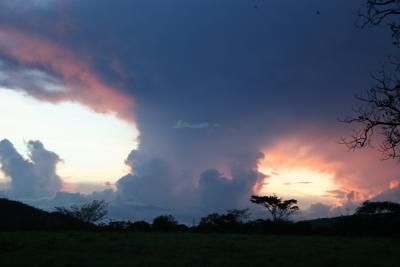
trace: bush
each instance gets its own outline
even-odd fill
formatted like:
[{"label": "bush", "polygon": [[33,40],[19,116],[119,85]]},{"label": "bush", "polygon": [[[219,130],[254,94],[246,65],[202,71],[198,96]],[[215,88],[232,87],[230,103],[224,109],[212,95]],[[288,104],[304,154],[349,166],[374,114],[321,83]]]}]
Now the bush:
[{"label": "bush", "polygon": [[153,220],[152,227],[153,231],[168,232],[177,231],[178,229],[178,223],[176,219],[171,215],[162,215],[157,217]]},{"label": "bush", "polygon": [[150,232],[151,230],[151,226],[148,222],[142,221],[138,221],[133,223],[126,229],[130,231],[141,232]]}]

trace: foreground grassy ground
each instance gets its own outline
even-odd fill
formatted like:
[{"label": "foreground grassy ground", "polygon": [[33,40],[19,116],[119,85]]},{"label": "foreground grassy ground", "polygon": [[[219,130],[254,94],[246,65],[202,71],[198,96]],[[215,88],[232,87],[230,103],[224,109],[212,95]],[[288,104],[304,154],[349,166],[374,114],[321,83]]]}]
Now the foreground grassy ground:
[{"label": "foreground grassy ground", "polygon": [[240,235],[196,234],[121,233],[78,233],[0,232],[0,266],[97,266],[214,266],[364,266],[397,266],[400,253],[400,239],[380,238],[349,238],[327,237],[293,237],[271,236]]}]

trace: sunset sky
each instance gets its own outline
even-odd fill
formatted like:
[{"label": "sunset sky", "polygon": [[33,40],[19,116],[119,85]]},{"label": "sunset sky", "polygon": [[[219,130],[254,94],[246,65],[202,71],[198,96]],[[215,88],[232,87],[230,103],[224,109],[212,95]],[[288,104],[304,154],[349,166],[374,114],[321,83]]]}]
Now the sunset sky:
[{"label": "sunset sky", "polygon": [[68,205],[104,197],[110,204],[110,215],[119,218],[146,218],[159,213],[172,213],[185,220],[213,211],[250,207],[249,197],[253,194],[277,194],[282,197],[299,199],[303,217],[338,215],[364,200],[387,195],[400,199],[399,181],[400,165],[394,160],[383,161],[379,152],[372,149],[350,151],[338,141],[350,133],[352,128],[338,121],[359,105],[354,95],[363,93],[374,84],[370,74],[380,71],[384,62],[393,50],[391,36],[385,27],[359,29],[355,26],[356,12],[364,1],[226,0],[118,0],[0,0],[0,195],[25,201],[47,209],[57,205]]}]

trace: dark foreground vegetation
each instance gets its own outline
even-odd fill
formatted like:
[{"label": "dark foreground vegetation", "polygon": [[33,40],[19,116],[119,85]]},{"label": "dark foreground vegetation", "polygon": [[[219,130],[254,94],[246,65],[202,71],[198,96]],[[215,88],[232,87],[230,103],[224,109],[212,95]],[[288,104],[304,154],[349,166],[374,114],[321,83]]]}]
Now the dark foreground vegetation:
[{"label": "dark foreground vegetation", "polygon": [[144,221],[112,221],[95,224],[83,218],[94,218],[98,212],[104,215],[103,210],[93,209],[93,205],[103,205],[102,202],[97,201],[74,208],[75,213],[71,214],[67,212],[47,212],[16,201],[12,201],[5,199],[0,199],[0,231],[81,231],[104,232],[144,232],[216,233],[251,234],[274,235],[314,235],[337,236],[361,236],[400,237],[400,204],[388,202],[365,202],[354,215],[294,222],[287,220],[266,219],[248,220],[249,215],[247,210],[230,210],[223,214],[213,213],[202,218],[198,224],[190,227],[179,223],[172,215],[162,215],[155,218],[151,223]]},{"label": "dark foreground vegetation", "polygon": [[76,206],[72,209],[65,208],[52,213],[40,210],[19,202],[0,199],[0,266],[143,266],[336,266],[394,266],[400,253],[399,204],[388,202],[365,202],[357,211],[356,215],[296,222],[275,219],[248,221],[248,210],[230,210],[223,214],[214,213],[202,218],[198,225],[190,227],[178,223],[172,215],[165,215],[157,217],[150,223],[143,221],[117,221],[95,224],[89,221],[99,217],[94,215],[104,215],[103,202],[99,201]]},{"label": "dark foreground vegetation", "polygon": [[0,232],[0,266],[97,266],[202,266],[371,266],[394,266],[393,263],[397,262],[400,251],[400,240],[388,238],[372,238],[281,236],[220,234],[168,233],[74,232]]}]

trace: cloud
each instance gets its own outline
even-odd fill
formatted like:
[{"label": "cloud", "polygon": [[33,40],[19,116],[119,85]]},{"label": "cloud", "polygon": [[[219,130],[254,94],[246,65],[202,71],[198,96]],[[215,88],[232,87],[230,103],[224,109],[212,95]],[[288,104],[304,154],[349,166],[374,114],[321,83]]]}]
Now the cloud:
[{"label": "cloud", "polygon": [[361,203],[347,202],[343,204],[338,206],[337,206],[321,203],[315,203],[311,205],[300,213],[301,220],[302,219],[311,219],[324,218],[344,216],[353,215],[356,210],[356,209],[360,204]]},{"label": "cloud", "polygon": [[59,156],[53,152],[46,150],[40,141],[28,141],[28,160],[19,154],[8,140],[2,140],[0,144],[0,157],[1,169],[7,177],[11,179],[11,187],[8,194],[13,198],[22,199],[35,206],[50,210],[57,206],[69,206],[75,204],[81,204],[94,199],[103,199],[110,203],[110,214],[113,218],[128,219],[138,218],[147,219],[167,212],[175,215],[189,223],[193,217],[197,218],[211,211],[224,211],[231,208],[239,208],[247,206],[249,197],[252,193],[255,185],[265,177],[253,168],[257,165],[253,160],[258,160],[261,154],[249,156],[248,162],[242,161],[233,164],[229,176],[224,176],[216,170],[205,170],[200,177],[189,182],[194,177],[189,173],[181,173],[177,171],[167,162],[158,158],[148,157],[139,151],[133,150],[125,161],[130,168],[130,173],[118,180],[116,184],[116,190],[108,189],[87,194],[68,192],[59,192],[62,188],[62,181],[56,172],[56,165],[61,160]]},{"label": "cloud", "polygon": [[[382,60],[376,51],[388,51],[380,35],[369,36],[351,27],[351,5],[326,2],[324,6],[336,20],[324,20],[313,24],[314,17],[305,12],[294,12],[281,27],[268,27],[282,20],[281,11],[308,10],[314,3],[296,6],[278,1],[270,6],[271,16],[257,16],[244,0],[230,6],[230,12],[224,14],[225,5],[216,6],[215,1],[207,0],[201,8],[190,3],[173,9],[170,3],[156,10],[152,4],[133,1],[121,1],[111,4],[105,0],[78,1],[65,9],[49,12],[16,12],[14,8],[1,10],[0,25],[15,25],[0,27],[0,52],[7,65],[3,69],[3,81],[9,87],[23,91],[45,101],[77,101],[101,113],[115,113],[121,118],[132,121],[132,99],[135,95],[135,113],[141,133],[139,155],[133,156],[129,163],[133,170],[117,183],[119,197],[130,203],[137,201],[160,204],[178,209],[187,204],[209,206],[213,201],[218,209],[228,206],[224,199],[229,199],[238,206],[261,177],[257,170],[257,157],[248,157],[262,151],[268,155],[282,155],[274,162],[285,168],[301,165],[323,172],[332,173],[339,189],[345,192],[358,191],[367,196],[383,189],[383,184],[397,177],[392,165],[384,163],[381,172],[376,161],[357,153],[347,155],[329,142],[336,133],[320,133],[338,115],[353,103],[352,96],[358,88],[368,84],[364,76]],[[103,66],[107,65],[128,79],[121,94],[120,87],[104,81],[111,72]],[[304,134],[298,132],[298,125],[313,123],[317,130]],[[214,120],[224,126],[215,131],[199,130],[215,127]],[[28,1],[9,1],[22,9]],[[37,0],[28,3],[50,3]],[[331,32],[329,38],[314,38],[324,36]],[[183,13],[192,15],[189,21]],[[364,56],[374,54],[376,58]],[[116,61],[109,60],[115,55]]]},{"label": "cloud", "polygon": [[[66,101],[74,101],[86,105],[96,112],[103,113],[112,113],[121,118],[128,121],[133,121],[133,103],[131,98],[123,94],[116,88],[106,84],[88,64],[89,58],[79,58],[70,50],[41,36],[28,33],[15,28],[0,26],[0,52],[11,62],[13,61],[23,65],[23,68],[17,66],[11,71],[1,72],[3,86],[15,89],[22,90],[36,98],[45,101],[55,102]],[[33,81],[34,86],[30,86],[30,81]]]},{"label": "cloud", "polygon": [[137,151],[135,150],[131,152],[126,161],[127,165],[131,168],[131,172],[117,181],[116,185],[119,193],[122,199],[155,205],[165,206],[170,205],[172,200],[174,199],[173,194],[177,181],[172,169],[168,164],[168,163],[158,158],[149,158]]},{"label": "cloud", "polygon": [[383,190],[378,194],[371,199],[373,201],[389,201],[396,202],[400,203],[400,188],[398,180],[392,180],[394,181],[390,181],[390,182],[387,189]]},{"label": "cloud", "polygon": [[22,88],[29,88],[32,92],[55,93],[59,93],[63,92],[67,90],[64,86],[61,80],[55,77],[50,75],[44,71],[38,69],[20,68],[13,68],[5,62],[0,61],[0,86],[5,88],[18,90]]},{"label": "cloud", "polygon": [[285,185],[289,186],[299,184],[304,185],[311,184],[314,182],[309,182],[303,181],[305,182],[293,182],[295,183],[290,182],[282,183]]},{"label": "cloud", "polygon": [[29,159],[24,159],[16,150],[11,142],[6,139],[0,141],[0,163],[1,169],[7,177],[11,178],[11,189],[12,195],[18,198],[27,199],[32,198],[51,197],[58,191],[61,189],[62,183],[61,179],[56,173],[56,167],[61,159],[56,153],[46,150],[40,141],[29,141],[27,144],[29,155]]},{"label": "cloud", "polygon": [[329,205],[321,203],[314,203],[316,204],[312,204],[304,213],[303,211],[303,216],[304,216],[308,218],[321,218],[332,217],[332,209],[333,209],[331,205]]},{"label": "cloud", "polygon": [[202,172],[199,177],[189,173],[176,171],[174,167],[165,161],[158,158],[149,158],[139,151],[133,150],[126,160],[127,165],[131,167],[131,173],[121,178],[117,183],[117,193],[122,200],[129,201],[162,207],[180,212],[190,216],[196,216],[212,211],[223,211],[233,208],[239,208],[247,206],[254,187],[266,177],[255,169],[256,163],[263,155],[259,154],[249,156],[248,162],[242,161],[232,164],[229,177],[224,175],[215,169],[209,169]]},{"label": "cloud", "polygon": [[250,196],[252,195],[254,186],[265,178],[265,176],[255,170],[248,169],[244,169],[240,167],[233,167],[231,171],[231,177],[226,177],[215,169],[210,169],[205,171],[200,175],[199,186],[200,205],[208,212],[213,212],[217,211],[220,212],[234,208],[243,208],[248,206]]},{"label": "cloud", "polygon": [[[350,200],[355,201],[359,201],[370,198],[387,189],[389,183],[399,176],[399,165],[393,161],[384,161],[380,159],[380,153],[372,149],[351,151],[347,150],[345,146],[337,142],[344,133],[340,131],[333,132],[311,128],[299,130],[290,134],[284,135],[274,140],[271,144],[263,150],[266,155],[265,161],[260,164],[261,169],[269,168],[276,171],[289,170],[296,170],[305,168],[332,178],[332,188],[327,189],[323,197],[328,197],[336,199],[342,202]],[[327,181],[320,181],[324,185]],[[270,179],[279,179],[277,176]],[[315,185],[318,181],[313,181]]]},{"label": "cloud", "polygon": [[326,191],[327,195],[327,196],[335,198],[342,199],[346,196],[346,192],[342,190],[337,189],[335,190],[328,190]]},{"label": "cloud", "polygon": [[219,124],[213,123],[215,124],[210,124],[206,122],[198,123],[190,123],[180,120],[172,127],[175,129],[197,129],[212,128],[216,128],[220,127]]},{"label": "cloud", "polygon": [[3,0],[1,4],[0,5],[2,5],[9,8],[12,7],[25,8],[29,7],[42,8],[46,8],[50,6],[56,2],[58,2],[61,0]]},{"label": "cloud", "polygon": [[[190,223],[193,218],[198,218],[212,212],[222,212],[228,209],[251,207],[255,216],[262,216],[261,210],[249,205],[249,198],[260,184],[268,177],[256,170],[257,163],[264,158],[262,154],[242,156],[238,162],[233,161],[228,176],[215,169],[208,169],[201,173],[196,183],[187,183],[189,174],[177,175],[173,167],[165,161],[157,158],[149,158],[139,151],[133,150],[126,160],[126,164],[131,168],[131,172],[116,182],[116,190],[108,189],[87,194],[68,192],[61,192],[61,179],[56,173],[56,166],[60,159],[58,155],[45,149],[42,143],[38,141],[28,141],[29,159],[24,159],[7,139],[0,142],[0,157],[1,169],[11,180],[11,192],[1,192],[4,195],[22,199],[35,206],[49,210],[57,206],[69,206],[75,204],[81,204],[96,199],[105,199],[109,204],[109,217],[115,219],[144,219],[149,220],[158,215],[166,213],[175,214],[182,222]],[[359,193],[354,191],[330,190],[326,193],[333,197],[343,200],[341,205],[314,203],[302,211],[299,218],[304,219],[339,216],[353,213],[360,201]],[[396,200],[400,199],[399,188],[395,187],[380,194],[374,199],[385,199]]]}]

